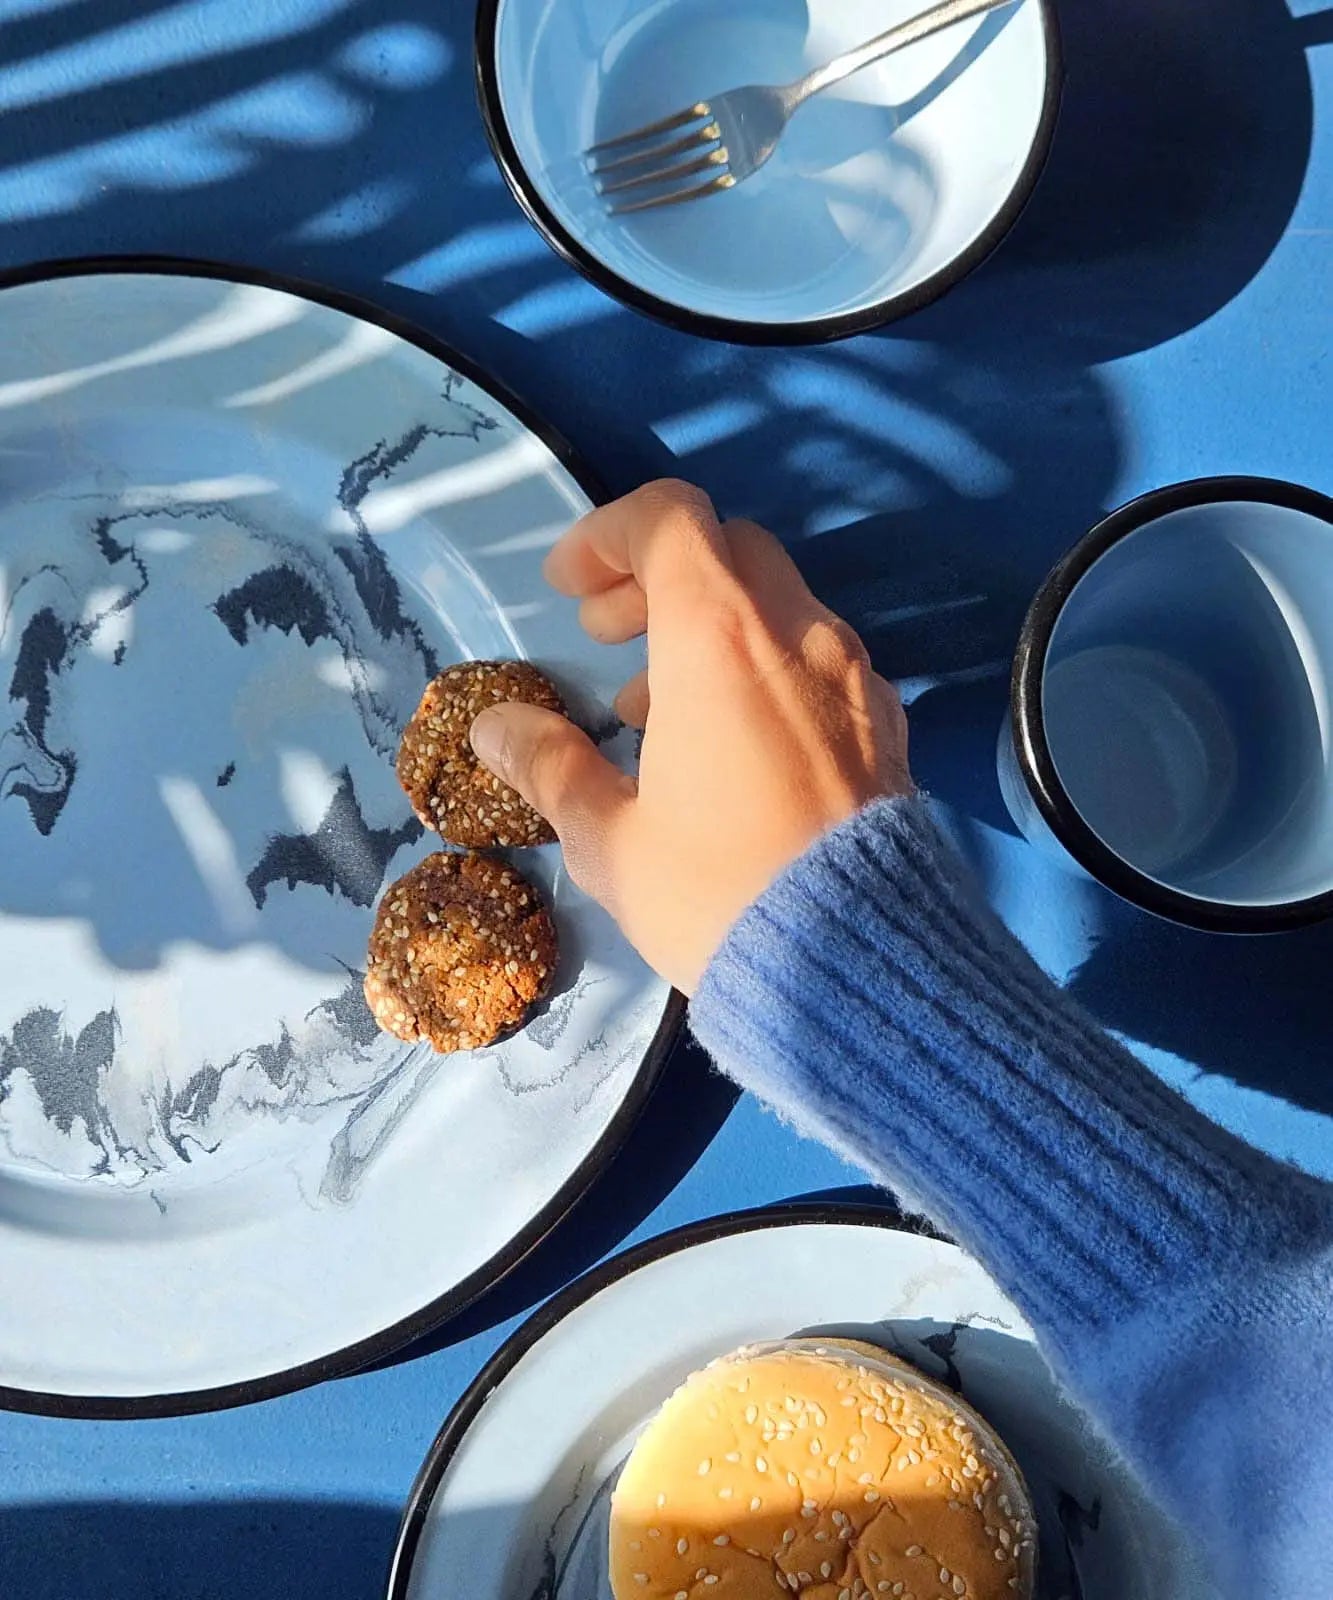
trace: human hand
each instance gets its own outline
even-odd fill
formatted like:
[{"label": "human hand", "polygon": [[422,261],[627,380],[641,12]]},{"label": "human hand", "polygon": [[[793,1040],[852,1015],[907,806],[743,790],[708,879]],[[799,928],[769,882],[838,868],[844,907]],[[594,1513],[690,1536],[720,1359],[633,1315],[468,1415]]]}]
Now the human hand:
[{"label": "human hand", "polygon": [[777,539],[749,521],[718,522],[707,496],[685,483],[655,482],[585,516],[549,553],[544,571],[556,590],[581,600],[580,623],[595,640],[618,644],[647,631],[649,668],[622,688],[615,709],[626,723],[645,728],[637,783],[607,762],[583,732],[552,712],[513,702],[482,712],[472,727],[472,742],[478,758],[549,820],[560,838],[571,878],[608,909],[648,963],[688,995],[737,917],[808,846],[877,796],[911,793],[905,717],[894,689],[875,674],[855,633],[815,599]]}]

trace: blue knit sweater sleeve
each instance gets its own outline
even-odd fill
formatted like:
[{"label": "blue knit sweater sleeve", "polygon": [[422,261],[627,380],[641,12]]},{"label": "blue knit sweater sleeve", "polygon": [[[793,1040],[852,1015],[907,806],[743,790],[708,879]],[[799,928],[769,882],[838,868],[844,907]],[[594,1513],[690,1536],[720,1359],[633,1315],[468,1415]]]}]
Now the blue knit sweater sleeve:
[{"label": "blue knit sweater sleeve", "polygon": [[1202,1116],[1115,1043],[1043,975],[979,900],[919,800],[880,801],[818,843],[743,914],[707,970],[690,1009],[694,1033],[723,1069],[801,1131],[824,1141],[952,1235],[987,1267],[1032,1324],[1057,1374],[1151,1491],[1196,1538],[1226,1596],[1333,1593],[1333,1189],[1253,1150]]}]

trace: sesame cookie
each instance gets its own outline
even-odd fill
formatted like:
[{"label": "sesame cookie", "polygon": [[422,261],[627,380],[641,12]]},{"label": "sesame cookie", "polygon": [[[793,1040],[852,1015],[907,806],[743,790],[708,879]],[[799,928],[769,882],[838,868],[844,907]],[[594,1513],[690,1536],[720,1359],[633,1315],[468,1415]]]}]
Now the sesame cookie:
[{"label": "sesame cookie", "polygon": [[433,854],[391,885],[381,899],[369,944],[364,995],[380,1028],[410,1043],[425,1039],[440,1053],[480,1048],[520,1027],[530,1007],[547,993],[555,969],[557,948],[555,928],[535,889],[511,867],[485,856],[442,852]]},{"label": "sesame cookie", "polygon": [[506,701],[521,701],[563,713],[562,701],[547,678],[528,662],[470,662],[449,667],[429,684],[403,735],[397,758],[397,776],[419,820],[449,842],[471,848],[541,845],[556,839],[548,824],[517,794],[477,761],[468,738],[473,720],[484,709]]}]

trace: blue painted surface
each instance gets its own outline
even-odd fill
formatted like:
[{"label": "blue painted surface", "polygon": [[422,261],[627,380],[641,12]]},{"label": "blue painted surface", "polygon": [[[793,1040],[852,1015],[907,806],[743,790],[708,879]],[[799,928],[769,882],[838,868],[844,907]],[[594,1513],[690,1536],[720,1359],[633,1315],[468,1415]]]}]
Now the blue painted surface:
[{"label": "blue painted surface", "polygon": [[[1070,78],[1052,160],[1036,198],[999,254],[938,306],[884,333],[823,351],[746,351],[705,344],[645,323],[584,284],[550,254],[517,214],[488,157],[470,88],[471,7],[460,0],[0,0],[0,266],[71,254],[153,251],[237,259],[359,290],[424,323],[482,361],[559,425],[616,489],[666,469],[699,479],[727,512],[759,516],[788,539],[817,589],[864,629],[881,669],[903,681],[913,699],[917,774],[946,805],[995,902],[1054,973],[1204,1107],[1264,1145],[1333,1176],[1333,1082],[1327,1014],[1333,927],[1268,942],[1218,940],[1157,924],[1047,864],[1006,824],[993,773],[1006,663],[1026,599],[1053,558],[1110,506],[1152,485],[1216,470],[1272,473],[1333,490],[1333,9],[1301,0],[1082,0],[1062,6]],[[721,1210],[855,1182],[847,1171],[711,1081],[696,1057],[682,1052],[627,1151],[577,1214],[519,1275],[409,1361],[238,1413],[114,1426],[0,1416],[0,1591],[32,1600],[372,1596],[380,1591],[399,1506],[437,1424],[479,1364],[538,1299],[621,1242]]]}]

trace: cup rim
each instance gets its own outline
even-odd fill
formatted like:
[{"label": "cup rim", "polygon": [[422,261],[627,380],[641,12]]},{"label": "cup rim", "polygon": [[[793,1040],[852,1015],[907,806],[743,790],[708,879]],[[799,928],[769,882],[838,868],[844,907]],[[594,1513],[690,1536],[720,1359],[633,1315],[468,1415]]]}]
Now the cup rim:
[{"label": "cup rim", "polygon": [[1298,900],[1238,906],[1185,893],[1148,876],[1110,849],[1081,816],[1059,777],[1046,735],[1042,714],[1042,686],[1047,655],[1056,624],[1077,583],[1116,543],[1167,514],[1190,507],[1228,502],[1253,502],[1299,511],[1333,525],[1333,498],[1306,486],[1258,476],[1238,475],[1194,479],[1148,491],[1114,510],[1083,536],[1051,570],[1031,603],[1021,629],[1011,680],[1011,710],[1014,750],[1020,772],[1039,813],[1060,844],[1088,874],[1126,900],[1161,917],[1198,930],[1241,934],[1279,932],[1309,925],[1333,915],[1333,890]]},{"label": "cup rim", "polygon": [[806,345],[824,343],[876,329],[930,304],[963,279],[999,246],[1029,201],[1044,170],[1053,140],[1064,83],[1063,50],[1055,0],[1037,0],[1046,48],[1046,66],[1041,114],[1035,136],[1014,186],[987,225],[968,246],[920,284],[853,310],[788,321],[766,322],[694,311],[658,296],[605,265],[558,218],[538,190],[521,159],[503,110],[498,61],[498,18],[503,0],[478,0],[474,38],[475,81],[483,125],[496,162],[515,200],[550,248],[597,287],[634,310],[682,332],[736,344],[763,345]]}]

